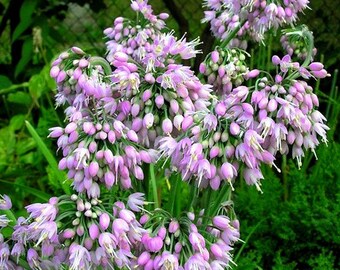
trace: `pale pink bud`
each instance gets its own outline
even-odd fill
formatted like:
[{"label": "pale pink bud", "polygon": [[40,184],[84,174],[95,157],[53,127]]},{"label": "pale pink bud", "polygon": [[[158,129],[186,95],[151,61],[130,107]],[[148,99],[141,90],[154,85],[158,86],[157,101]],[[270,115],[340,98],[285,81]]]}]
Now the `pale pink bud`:
[{"label": "pale pink bud", "polygon": [[206,67],[205,63],[201,63],[199,66],[199,71],[202,75],[203,74],[206,72]]},{"label": "pale pink bud", "polygon": [[77,124],[73,122],[70,123],[66,126],[64,131],[65,131],[66,134],[70,134],[71,133],[77,129]]},{"label": "pale pink bud", "polygon": [[171,133],[173,129],[173,125],[170,119],[166,118],[168,119],[164,119],[162,123],[162,129],[165,134],[169,134]]},{"label": "pale pink bud", "polygon": [[327,77],[328,75],[327,71],[324,69],[323,69],[319,71],[312,71],[312,73],[316,78],[320,78],[321,79]]},{"label": "pale pink bud", "polygon": [[97,225],[95,224],[91,224],[89,228],[89,235],[92,240],[94,240],[98,238],[99,234],[99,229]]},{"label": "pale pink bud", "polygon": [[230,124],[230,132],[232,135],[237,136],[240,132],[240,127],[237,123],[233,122]]},{"label": "pale pink bud", "polygon": [[172,220],[169,225],[169,233],[175,233],[178,229],[179,231],[179,226],[180,228],[178,221],[176,220]]},{"label": "pale pink bud", "polygon": [[116,140],[116,135],[114,131],[112,130],[111,129],[108,133],[108,136],[107,136],[110,143],[114,143]]},{"label": "pale pink bud", "polygon": [[83,50],[78,47],[75,47],[75,46],[71,48],[71,51],[79,55],[84,55],[85,53]]},{"label": "pale pink bud", "polygon": [[63,70],[61,70],[58,74],[56,81],[58,84],[64,81],[67,75],[65,71]]},{"label": "pale pink bud", "polygon": [[187,116],[183,119],[182,126],[182,130],[185,131],[193,124],[193,117],[191,116]]},{"label": "pale pink bud", "polygon": [[113,173],[114,172],[108,171],[104,174],[104,177],[105,183],[108,188],[111,188],[115,182],[115,177]]},{"label": "pale pink bud", "polygon": [[152,127],[154,122],[154,115],[151,113],[147,113],[144,117],[143,122],[143,126],[147,128],[148,129]]},{"label": "pale pink bud", "polygon": [[313,71],[319,71],[323,69],[324,67],[324,65],[322,63],[318,62],[312,62],[309,66],[310,70]]},{"label": "pale pink bud", "polygon": [[178,130],[180,131],[181,129],[181,125],[184,119],[185,118],[181,115],[176,115],[174,118],[173,123],[174,125],[177,129]]},{"label": "pale pink bud", "polygon": [[163,106],[164,102],[164,97],[162,95],[158,95],[155,99],[155,103],[158,108],[161,108]]},{"label": "pale pink bud", "polygon": [[146,92],[145,90],[143,94],[142,97],[143,102],[145,102],[151,98],[152,94],[151,90],[146,90]]},{"label": "pale pink bud", "polygon": [[220,116],[224,116],[226,112],[226,108],[227,109],[225,105],[223,104],[225,103],[220,102],[216,105],[215,110],[216,114]]},{"label": "pale pink bud", "polygon": [[275,54],[272,58],[272,63],[275,65],[279,65],[281,61],[279,57],[276,55]]},{"label": "pale pink bud", "polygon": [[145,78],[144,76],[145,81],[151,84],[153,84],[155,82],[155,78],[154,77],[151,73],[149,73],[145,74]]},{"label": "pale pink bud", "polygon": [[116,52],[113,57],[115,60],[122,62],[127,62],[128,60],[128,55],[123,52]]},{"label": "pale pink bud", "polygon": [[219,55],[218,51],[213,51],[211,54],[211,58],[214,63],[217,63],[219,59]]},{"label": "pale pink bud", "polygon": [[165,227],[161,227],[159,230],[157,235],[163,239],[164,241],[167,232]]},{"label": "pale pink bud", "polygon": [[222,230],[224,230],[228,229],[230,221],[228,217],[227,216],[223,216],[221,215],[219,216],[215,216],[213,219],[213,225]]},{"label": "pale pink bud", "polygon": [[210,249],[212,253],[216,258],[220,258],[222,257],[224,253],[219,245],[215,244],[212,244],[210,248]]},{"label": "pale pink bud", "polygon": [[277,109],[278,105],[277,101],[275,99],[271,99],[268,103],[267,108],[269,112],[273,112]]},{"label": "pale pink bud", "polygon": [[236,175],[236,170],[233,166],[233,165],[227,162],[226,162],[222,164],[221,169],[221,173],[222,175],[225,179],[230,180]]},{"label": "pale pink bud", "polygon": [[213,146],[210,151],[209,154],[210,158],[212,159],[218,156],[220,152],[220,150],[218,146]]},{"label": "pale pink bud", "polygon": [[179,110],[179,106],[178,102],[174,99],[170,101],[170,107],[173,112],[173,113],[177,114]]},{"label": "pale pink bud", "polygon": [[131,113],[133,117],[135,117],[139,114],[140,110],[140,105],[138,104],[133,104],[131,108]]},{"label": "pale pink bud", "polygon": [[226,71],[224,66],[220,66],[218,69],[219,78],[220,76],[221,78],[225,75],[225,71]]},{"label": "pale pink bud", "polygon": [[130,130],[127,132],[127,136],[130,141],[134,142],[138,142],[138,136],[134,130]]},{"label": "pale pink bud", "polygon": [[63,237],[67,239],[70,239],[74,237],[75,235],[75,231],[72,229],[66,229],[63,233]]},{"label": "pale pink bud", "polygon": [[260,73],[261,72],[257,69],[255,69],[250,71],[245,75],[246,80],[247,79],[251,79],[257,77]]},{"label": "pale pink bud", "polygon": [[106,160],[108,164],[112,163],[114,159],[113,154],[111,150],[108,149],[104,151],[104,155],[105,159]]},{"label": "pale pink bud", "polygon": [[57,78],[60,71],[60,68],[57,66],[53,66],[50,71],[50,76],[53,78]]},{"label": "pale pink bud", "polygon": [[148,263],[149,259],[150,261],[150,257],[151,257],[149,252],[145,251],[139,256],[137,261],[138,265],[143,266]]},{"label": "pale pink bud", "polygon": [[78,64],[80,68],[84,68],[88,66],[89,65],[89,61],[83,58],[81,59],[80,59]]},{"label": "pale pink bud", "polygon": [[169,18],[169,14],[167,13],[160,13],[158,16],[160,19],[165,20],[168,18]]},{"label": "pale pink bud", "polygon": [[99,166],[98,162],[94,161],[92,161],[89,166],[89,173],[91,177],[92,177],[96,176],[99,170]]}]

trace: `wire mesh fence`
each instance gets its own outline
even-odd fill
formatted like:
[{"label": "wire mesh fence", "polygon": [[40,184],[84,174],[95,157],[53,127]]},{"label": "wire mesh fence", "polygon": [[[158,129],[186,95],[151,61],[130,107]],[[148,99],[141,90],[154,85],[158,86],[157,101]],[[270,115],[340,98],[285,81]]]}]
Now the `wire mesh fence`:
[{"label": "wire mesh fence", "polygon": [[[62,11],[62,16],[57,16],[59,5],[52,6],[51,16],[49,16],[43,24],[48,27],[48,34],[54,39],[53,49],[56,53],[71,46],[79,46],[86,49],[91,49],[98,53],[103,53],[105,49],[105,42],[103,32],[104,29],[111,26],[115,17],[121,16],[132,19],[137,15],[130,9],[130,0],[103,0],[99,10],[93,10],[90,1],[69,1],[66,5],[66,9]],[[190,38],[194,38],[200,35],[205,26],[200,23],[203,13],[202,2],[195,0],[177,0],[173,1],[165,0],[150,0],[149,2],[152,6],[156,14],[167,12],[171,15],[167,21],[168,28],[175,30],[178,36],[185,34]],[[9,21],[0,33],[0,64],[9,64],[11,61],[11,32],[9,26]],[[10,1],[6,0],[0,0],[1,5],[5,11]],[[0,21],[3,21],[3,15],[0,11]],[[52,9],[55,8],[55,13]]]}]

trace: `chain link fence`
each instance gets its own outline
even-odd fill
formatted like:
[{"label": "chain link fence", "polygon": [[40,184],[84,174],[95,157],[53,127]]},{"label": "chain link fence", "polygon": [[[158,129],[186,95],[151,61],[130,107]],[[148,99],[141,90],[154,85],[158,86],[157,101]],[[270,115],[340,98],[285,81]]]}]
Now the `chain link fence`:
[{"label": "chain link fence", "polygon": [[[61,12],[56,9],[54,15],[52,10],[52,16],[46,18],[46,22],[43,22],[48,29],[48,37],[43,38],[43,42],[49,42],[49,46],[53,46],[53,51],[57,53],[72,46],[78,46],[97,54],[105,52],[105,41],[103,33],[104,29],[111,26],[115,17],[121,16],[133,19],[136,14],[130,9],[130,0],[103,0],[100,9],[95,11],[91,7],[90,1],[71,1],[66,5],[66,9],[62,11],[62,16],[56,14]],[[200,36],[205,26],[199,22],[203,15],[202,2],[197,0],[174,0],[148,0],[152,6],[155,14],[166,12],[171,15],[167,21],[167,27],[176,31],[178,37],[185,34],[191,39]],[[11,41],[9,23],[8,21],[6,26],[0,34],[0,64],[9,64],[11,61]],[[10,2],[9,0],[0,0],[0,5],[3,6],[2,10],[4,11]],[[47,41],[51,36],[54,42]],[[0,11],[0,22],[3,18]]]}]

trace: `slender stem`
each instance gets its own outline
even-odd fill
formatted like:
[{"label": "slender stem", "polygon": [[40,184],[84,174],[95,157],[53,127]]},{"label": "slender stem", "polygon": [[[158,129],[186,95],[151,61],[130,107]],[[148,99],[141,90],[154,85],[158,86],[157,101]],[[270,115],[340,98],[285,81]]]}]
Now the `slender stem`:
[{"label": "slender stem", "polygon": [[188,209],[189,212],[194,205],[195,205],[197,197],[198,186],[197,185],[193,185],[191,189],[191,194],[192,192],[191,196],[190,205]]},{"label": "slender stem", "polygon": [[179,175],[174,175],[170,178],[172,178],[174,183],[172,186],[174,188],[171,188],[170,201],[170,214],[171,212],[172,216],[175,216],[175,207],[176,199],[177,197],[177,201],[180,196],[176,196],[178,193],[178,189],[180,185],[179,181],[181,181]]},{"label": "slender stem", "polygon": [[236,27],[227,37],[221,44],[220,47],[222,47],[222,48],[227,46],[231,40],[235,37],[238,31],[242,28],[246,21],[243,21],[243,22],[239,24],[240,25]]},{"label": "slender stem", "polygon": [[24,82],[24,83],[12,85],[6,88],[0,90],[0,95],[8,93],[19,88],[24,88],[29,86],[29,83],[28,82]]},{"label": "slender stem", "polygon": [[94,56],[89,58],[89,62],[93,65],[99,65],[103,67],[104,72],[106,75],[110,75],[112,74],[112,70],[110,65],[105,59],[101,57]]},{"label": "slender stem", "polygon": [[150,168],[149,166],[150,172],[150,178],[153,194],[153,198],[155,203],[155,207],[158,208],[159,208],[160,204],[159,205],[158,193],[156,180],[155,175],[154,168],[154,164],[150,164]]},{"label": "slender stem", "polygon": [[308,66],[311,61],[311,60],[313,56],[314,42],[314,38],[312,32],[307,29],[304,29],[302,33],[304,37],[308,39],[308,53],[306,58],[303,64],[301,65],[304,67]]}]

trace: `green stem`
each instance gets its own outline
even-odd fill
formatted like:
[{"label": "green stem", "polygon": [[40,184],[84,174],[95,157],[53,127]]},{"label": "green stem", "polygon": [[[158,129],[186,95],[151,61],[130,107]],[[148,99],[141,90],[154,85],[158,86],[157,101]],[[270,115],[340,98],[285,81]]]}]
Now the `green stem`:
[{"label": "green stem", "polygon": [[8,93],[19,88],[24,88],[29,86],[29,83],[27,82],[23,82],[25,83],[12,85],[11,86],[0,90],[0,95]]},{"label": "green stem", "polygon": [[104,58],[96,56],[94,56],[89,58],[89,62],[93,65],[99,65],[103,67],[104,72],[106,75],[110,75],[112,74],[112,70],[110,65]]},{"label": "green stem", "polygon": [[305,67],[309,65],[313,56],[314,42],[314,38],[311,31],[310,32],[307,28],[302,30],[302,35],[309,40],[307,42],[308,46],[308,54],[302,66]]},{"label": "green stem", "polygon": [[158,192],[157,185],[155,175],[154,168],[154,164],[150,164],[150,168],[149,166],[150,172],[150,176],[151,184],[153,192],[153,198],[155,203],[155,207],[158,208],[159,208],[160,204],[159,205]]},{"label": "green stem", "polygon": [[242,28],[246,21],[243,21],[240,25],[235,28],[228,36],[221,44],[220,47],[224,48],[225,47],[229,44],[229,43],[236,35],[238,31]]},{"label": "green stem", "polygon": [[[178,201],[180,197],[181,196],[177,196],[178,192],[179,192],[180,182],[181,180],[179,175],[174,175],[173,178],[175,178],[174,181],[175,182],[174,185],[171,186],[174,188],[171,188],[170,201],[170,214],[171,212],[172,216],[176,216],[177,212],[179,212],[180,211],[176,211],[178,207],[175,208],[175,205]],[[173,182],[172,180],[171,182]]]}]

